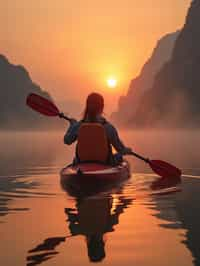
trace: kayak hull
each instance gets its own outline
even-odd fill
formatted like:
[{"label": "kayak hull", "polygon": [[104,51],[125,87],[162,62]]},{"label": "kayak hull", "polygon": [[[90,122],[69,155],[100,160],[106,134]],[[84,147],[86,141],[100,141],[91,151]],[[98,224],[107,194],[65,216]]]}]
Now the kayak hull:
[{"label": "kayak hull", "polygon": [[129,162],[125,161],[116,166],[111,166],[102,164],[94,163],[86,163],[78,164],[75,166],[68,166],[62,169],[60,174],[61,176],[61,185],[70,195],[75,196],[90,193],[95,193],[106,190],[123,181],[127,180],[130,176],[130,171]]}]

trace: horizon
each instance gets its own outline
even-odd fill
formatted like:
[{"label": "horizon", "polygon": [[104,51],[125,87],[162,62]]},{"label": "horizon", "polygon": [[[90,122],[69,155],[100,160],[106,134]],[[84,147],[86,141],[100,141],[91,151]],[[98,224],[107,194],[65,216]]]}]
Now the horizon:
[{"label": "horizon", "polygon": [[[51,1],[44,1],[42,3],[21,1],[21,6],[15,1],[3,3],[0,12],[0,22],[7,27],[1,27],[1,36],[5,36],[1,44],[1,53],[7,57],[11,63],[23,65],[28,71],[33,81],[51,94],[59,104],[71,100],[83,105],[85,98],[90,91],[99,91],[105,96],[106,104],[106,114],[115,111],[119,97],[127,92],[131,80],[138,75],[143,65],[150,56],[158,40],[166,34],[181,29],[184,24],[188,8],[191,2],[190,0],[178,1],[169,1],[164,3],[160,0],[154,1],[154,6],[144,0],[136,3],[129,0],[122,3],[112,1],[108,3],[104,1],[100,3],[87,1],[87,6],[83,0],[67,3],[61,0],[55,4]],[[108,86],[108,80],[113,76],[117,83],[114,88]]]}]

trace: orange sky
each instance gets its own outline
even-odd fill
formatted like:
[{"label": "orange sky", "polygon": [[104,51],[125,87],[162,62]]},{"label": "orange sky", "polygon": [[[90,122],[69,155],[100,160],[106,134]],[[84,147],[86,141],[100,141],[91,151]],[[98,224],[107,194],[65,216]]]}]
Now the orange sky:
[{"label": "orange sky", "polygon": [[[116,107],[116,101],[120,94],[126,93],[130,81],[139,71],[143,64],[150,55],[158,39],[167,33],[174,31],[183,26],[190,0],[170,0],[166,1],[156,0],[125,0],[121,1],[117,0],[67,0],[33,0],[8,0],[1,3],[0,14],[0,34],[1,38],[0,47],[0,52],[8,57],[11,62],[24,65],[30,73],[33,80],[48,91],[59,101],[70,99],[82,101],[91,90],[102,91],[106,97],[107,112],[113,111]],[[107,89],[105,81],[109,75],[114,75],[119,81],[118,88],[111,90]]]}]

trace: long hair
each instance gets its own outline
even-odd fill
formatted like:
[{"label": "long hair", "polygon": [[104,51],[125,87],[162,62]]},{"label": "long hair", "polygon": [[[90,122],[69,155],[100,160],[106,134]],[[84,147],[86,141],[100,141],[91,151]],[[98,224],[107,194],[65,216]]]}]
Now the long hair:
[{"label": "long hair", "polygon": [[102,114],[104,107],[104,100],[103,96],[98,93],[93,93],[89,94],[86,101],[86,105],[83,117],[83,120],[85,120],[87,119],[92,121],[96,119],[97,116]]}]

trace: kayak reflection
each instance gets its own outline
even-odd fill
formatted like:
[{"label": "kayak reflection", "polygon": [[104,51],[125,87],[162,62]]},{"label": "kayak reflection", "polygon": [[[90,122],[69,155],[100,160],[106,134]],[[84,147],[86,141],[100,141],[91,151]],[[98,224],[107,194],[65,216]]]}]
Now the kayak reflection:
[{"label": "kayak reflection", "polygon": [[85,237],[85,241],[87,248],[87,253],[88,257],[91,262],[99,262],[103,260],[106,256],[106,251],[105,247],[106,243],[105,238],[105,234],[111,232],[115,231],[115,227],[119,222],[119,217],[124,211],[127,208],[132,204],[133,199],[127,198],[122,194],[124,188],[120,187],[115,193],[111,192],[106,192],[102,194],[97,194],[89,197],[85,196],[75,198],[75,208],[65,208],[64,211],[67,216],[67,222],[70,233],[70,236],[54,237],[46,239],[40,244],[28,252],[30,256],[27,256],[27,266],[31,266],[40,264],[54,257],[59,253],[56,249],[59,245],[66,241],[69,238],[81,235]]},{"label": "kayak reflection", "polygon": [[97,262],[102,260],[106,257],[105,248],[105,242],[104,235],[109,232],[114,232],[114,226],[119,223],[119,215],[124,212],[124,209],[128,207],[132,203],[132,199],[125,198],[124,196],[114,197],[110,195],[106,197],[97,197],[85,198],[77,199],[76,209],[65,208],[65,212],[68,216],[69,226],[69,230],[73,236],[80,235],[85,235],[89,259],[93,262]]}]

